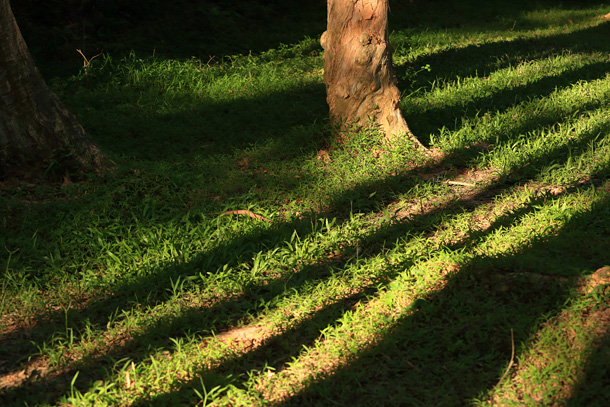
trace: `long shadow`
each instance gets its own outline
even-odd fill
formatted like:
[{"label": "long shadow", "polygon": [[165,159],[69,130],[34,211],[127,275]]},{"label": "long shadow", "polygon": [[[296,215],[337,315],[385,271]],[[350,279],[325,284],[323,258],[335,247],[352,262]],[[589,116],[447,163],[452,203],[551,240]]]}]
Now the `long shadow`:
[{"label": "long shadow", "polygon": [[[122,157],[150,161],[184,162],[201,159],[213,154],[226,154],[251,146],[256,143],[262,144],[272,139],[278,144],[302,146],[303,154],[314,154],[312,143],[301,134],[294,133],[304,126],[310,126],[326,114],[328,109],[325,103],[324,85],[299,86],[292,89],[261,96],[237,95],[231,100],[220,102],[188,95],[183,97],[177,96],[159,96],[157,101],[150,101],[144,108],[140,107],[140,93],[130,90],[110,95],[98,102],[103,105],[103,110],[109,114],[108,120],[100,120],[97,106],[75,106],[75,113],[83,118],[84,125],[95,129],[96,140],[104,151]],[[165,104],[180,108],[168,108],[168,113],[159,113],[157,109]]]},{"label": "long shadow", "polygon": [[[463,211],[465,207],[476,208],[476,205],[470,205],[464,201],[445,207],[439,208],[424,215],[415,216],[408,221],[374,233],[366,236],[358,243],[361,258],[375,255],[380,252],[381,248],[369,243],[383,240],[390,245],[383,244],[384,248],[392,247],[392,242],[409,233],[419,234],[432,231],[435,227],[433,219],[440,214],[446,215],[455,212]],[[561,162],[567,158],[567,151],[571,150],[578,154],[586,151],[589,143],[600,133],[608,130],[607,126],[593,129],[576,144],[559,148],[544,157],[540,157],[539,162],[535,161],[531,164],[535,167],[547,160],[555,159]],[[535,210],[536,206],[540,204],[540,200],[534,200],[527,207],[512,213],[498,221],[484,232],[475,233],[455,249],[471,244],[475,240],[479,240],[496,229],[505,227]],[[489,202],[501,194],[506,186],[499,182],[477,196],[469,198],[476,202]],[[192,386],[196,386],[199,382],[195,381],[187,385],[184,389],[168,395],[160,396],[154,399],[161,405],[182,393],[186,397],[190,394]],[[258,370],[263,368],[264,363],[256,358],[257,364],[247,366],[247,370]],[[381,280],[386,283],[396,275],[398,269],[393,269]],[[225,363],[230,366],[239,366],[243,369],[243,362],[232,360]],[[384,189],[383,185],[378,184],[374,187],[365,186],[367,191]],[[218,375],[218,369],[213,372],[201,372],[205,377]],[[580,264],[577,260],[564,263],[570,267]],[[269,354],[264,346],[256,354],[264,353]],[[554,297],[551,302],[556,305],[562,305],[562,301],[556,302]],[[340,199],[337,207],[345,207]],[[249,356],[245,356],[243,360],[253,360]],[[563,293],[567,296],[571,291],[567,290]],[[351,195],[354,191],[347,191],[346,194]],[[227,373],[233,371],[229,369],[223,371]],[[309,341],[302,343],[309,346]],[[604,176],[603,169],[599,175]],[[544,314],[541,310],[538,316]],[[326,323],[325,313],[323,313],[325,323]],[[404,267],[409,267],[405,262]],[[316,315],[313,320],[318,320]],[[151,401],[147,399],[145,404]]]},{"label": "long shadow", "polygon": [[[170,402],[185,402],[193,397],[193,388],[199,385],[199,376],[207,383],[209,379],[211,386],[237,384],[225,378],[232,374],[237,376],[244,372],[258,372],[270,366],[279,371],[287,366],[286,362],[296,355],[303,346],[311,347],[321,331],[320,327],[330,326],[334,323],[333,318],[337,318],[337,311],[348,308],[341,301],[315,314],[312,318],[299,325],[297,329],[281,333],[270,342],[240,357],[222,361],[221,367],[194,372],[196,379],[187,382],[179,381],[174,385],[178,390],[142,400],[140,405],[165,405]],[[558,284],[561,291],[561,297],[546,284],[543,289],[551,291],[544,301],[537,300],[538,291],[535,296],[530,292],[524,294],[530,301],[526,304],[522,304],[523,309],[532,313],[533,320],[537,320],[541,315],[545,315],[553,309],[550,305],[561,307],[572,292],[565,284]],[[534,199],[523,208],[517,211],[511,212],[500,218],[483,233],[473,234],[460,243],[460,246],[468,246],[497,230],[524,219],[527,214],[534,212],[540,204],[547,203],[548,197]],[[387,284],[400,272],[414,265],[413,261],[407,260],[401,264],[387,267],[374,283],[356,296],[348,299],[353,302],[357,299],[366,304],[366,299],[377,293],[374,287],[381,283]],[[361,259],[374,256],[380,252],[380,248],[367,245],[368,240],[378,241],[384,235],[406,236],[404,229],[401,234],[396,233],[397,226],[392,226],[386,230],[367,236],[359,243]],[[582,259],[573,259],[565,264],[566,270],[555,271],[551,274],[565,275],[567,271],[573,271],[575,265],[583,266]],[[411,223],[416,224],[426,223],[426,218],[434,215],[427,214],[420,216],[415,216]],[[275,345],[279,340],[290,344],[289,348],[280,349]],[[424,231],[411,230],[409,235],[414,236]],[[460,315],[456,312],[449,317],[456,321]],[[471,298],[470,306],[474,306],[479,298]],[[422,339],[429,335],[429,331],[423,331],[421,335]],[[549,244],[556,251],[564,248]],[[480,275],[487,278],[486,284],[490,284],[489,276]],[[524,285],[532,284],[526,277]],[[494,309],[497,304],[491,304],[489,309]],[[536,256],[529,253],[526,258]],[[487,260],[483,255],[481,263]],[[471,326],[467,317],[466,325]],[[489,196],[488,201],[492,200],[494,196]],[[506,307],[505,312],[513,311]],[[520,314],[516,311],[512,317]],[[471,365],[464,368],[469,371]],[[527,325],[527,320],[520,323]],[[523,274],[523,268],[518,270]],[[493,343],[485,345],[491,347]],[[334,312],[328,313],[331,308]],[[536,302],[536,307],[531,306]],[[492,328],[497,328],[494,324]]]}]

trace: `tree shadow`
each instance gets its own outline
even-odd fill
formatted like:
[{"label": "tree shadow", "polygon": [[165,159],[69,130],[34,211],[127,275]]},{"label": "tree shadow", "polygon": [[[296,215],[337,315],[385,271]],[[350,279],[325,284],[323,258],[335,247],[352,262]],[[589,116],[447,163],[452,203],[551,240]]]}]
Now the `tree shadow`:
[{"label": "tree shadow", "polygon": [[[203,98],[197,99],[191,95],[177,96],[164,96],[142,108],[137,100],[131,100],[140,97],[136,91],[119,92],[99,102],[110,116],[105,120],[96,115],[97,106],[78,107],[74,109],[86,126],[94,128],[96,139],[102,149],[113,155],[135,160],[178,162],[200,159],[244,149],[255,144],[264,144],[272,139],[275,143],[306,148],[310,148],[311,141],[298,133],[301,128],[310,126],[326,114],[327,109],[324,96],[324,85],[303,86],[263,96],[238,95],[230,100],[219,102]],[[174,107],[161,114],[153,108],[166,103]],[[309,149],[303,154],[314,154]]]},{"label": "tree shadow", "polygon": [[[559,311],[573,292],[572,287],[559,280],[531,285],[538,277],[539,268],[511,270],[507,264],[514,262],[509,255],[506,259],[481,256],[460,271],[439,294],[418,302],[417,317],[404,317],[381,342],[401,347],[402,352],[422,350],[418,356],[404,359],[388,345],[376,345],[374,354],[368,356],[372,351],[365,351],[365,364],[360,364],[361,356],[353,363],[358,367],[345,372],[339,367],[340,380],[325,376],[311,388],[288,402],[282,400],[281,405],[340,404],[354,403],[358,405],[395,405],[418,399],[401,390],[395,391],[406,372],[419,378],[426,374],[426,387],[418,389],[419,393],[426,394],[438,386],[439,393],[444,393],[448,376],[456,382],[448,386],[477,386],[484,384],[478,374],[497,380],[497,372],[488,365],[495,363],[501,368],[510,349],[510,342],[497,334],[507,325],[521,332],[518,340],[526,341],[542,317]],[[135,405],[166,405],[171,402],[195,402],[193,388],[200,386],[199,377],[210,387],[233,385],[242,386],[236,378],[241,374],[262,372],[271,367],[278,374],[289,367],[289,363],[302,349],[311,348],[320,337],[325,328],[334,326],[356,301],[363,305],[380,292],[373,287],[389,283],[399,274],[416,263],[408,261],[392,266],[387,264],[383,277],[358,295],[348,297],[347,303],[339,301],[315,314],[296,329],[281,332],[267,343],[241,356],[222,361],[221,366],[213,369],[196,370],[189,381],[180,380],[175,383],[176,391],[145,398]],[[485,231],[487,235],[510,224],[519,222],[549,198],[532,199],[522,210],[506,214]],[[450,405],[455,405],[455,394],[445,394],[442,399],[418,400],[417,405],[444,405],[442,401],[451,401]],[[583,266],[582,259],[571,259],[564,270],[554,270],[553,276],[574,275],[573,265]],[[362,249],[361,258],[373,257],[378,251],[366,245],[366,239],[378,240],[368,236],[359,245]],[[367,399],[360,398],[365,387],[378,385],[381,380],[379,393]],[[444,352],[464,359],[452,364],[443,361]],[[482,236],[468,236],[460,245],[469,245]],[[560,240],[560,248],[551,242],[552,250],[565,249],[567,243]],[[326,396],[312,398],[309,393],[318,391]],[[535,251],[524,256],[537,258],[540,254]],[[283,348],[276,346],[283,340],[289,345]],[[392,377],[379,380],[384,373]],[[471,345],[477,354],[472,356]],[[386,230],[381,235],[393,234]],[[479,289],[484,284],[487,291]],[[393,398],[384,401],[389,394]],[[506,289],[508,281],[512,288]]]}]

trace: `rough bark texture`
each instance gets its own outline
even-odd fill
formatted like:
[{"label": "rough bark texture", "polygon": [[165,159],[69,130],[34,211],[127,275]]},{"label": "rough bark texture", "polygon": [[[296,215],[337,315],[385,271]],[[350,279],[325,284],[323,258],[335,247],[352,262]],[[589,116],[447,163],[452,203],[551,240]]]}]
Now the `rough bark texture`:
[{"label": "rough bark texture", "polygon": [[0,178],[12,175],[22,175],[27,172],[47,169],[52,164],[63,170],[74,170],[76,166],[94,168],[101,166],[102,157],[95,145],[88,139],[83,128],[61,102],[55,94],[50,91],[36,67],[21,34],[14,17],[8,0],[0,0]]},{"label": "rough bark texture", "polygon": [[327,31],[321,36],[321,44],[324,49],[324,78],[327,90],[327,100],[330,110],[331,122],[340,124],[345,127],[364,126],[370,119],[378,124],[389,139],[393,137],[406,135],[414,140],[418,146],[422,146],[413,136],[399,109],[400,93],[396,85],[396,80],[392,65],[387,22],[388,16],[388,0],[327,0]]}]

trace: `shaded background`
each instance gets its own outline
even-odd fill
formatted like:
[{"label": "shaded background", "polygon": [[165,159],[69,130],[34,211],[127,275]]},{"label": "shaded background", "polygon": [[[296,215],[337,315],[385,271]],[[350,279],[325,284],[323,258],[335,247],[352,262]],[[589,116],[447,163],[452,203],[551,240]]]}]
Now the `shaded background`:
[{"label": "shaded background", "polygon": [[171,58],[189,58],[193,56],[206,60],[212,56],[264,51],[281,43],[294,43],[306,36],[318,36],[325,30],[326,4],[324,0],[307,1],[287,0],[237,0],[229,2],[217,0],[178,0],[170,2],[159,0],[119,0],[110,2],[102,0],[23,0],[12,2],[12,7],[24,36],[41,69],[47,75],[60,75],[73,72],[82,65],[82,60],[75,50],[80,48],[88,58],[100,52],[123,55],[133,50],[140,54]]}]

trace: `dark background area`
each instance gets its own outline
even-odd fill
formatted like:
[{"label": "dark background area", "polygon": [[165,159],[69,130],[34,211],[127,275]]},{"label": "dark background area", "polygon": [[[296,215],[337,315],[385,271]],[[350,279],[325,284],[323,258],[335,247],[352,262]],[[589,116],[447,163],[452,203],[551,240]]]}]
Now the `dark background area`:
[{"label": "dark background area", "polygon": [[96,0],[22,0],[10,2],[23,34],[39,67],[46,76],[60,76],[72,74],[82,65],[82,58],[75,49],[81,49],[88,58],[102,52],[115,56],[125,55],[133,50],[140,56],[153,55],[165,58],[186,58],[195,57],[206,60],[214,56],[263,51],[283,43],[288,44],[296,42],[307,36],[316,37],[324,31],[326,22],[326,2],[322,0],[309,1],[291,0],[235,0],[230,2],[217,0],[175,0],[170,2],[159,0],[118,0],[114,1]]}]

